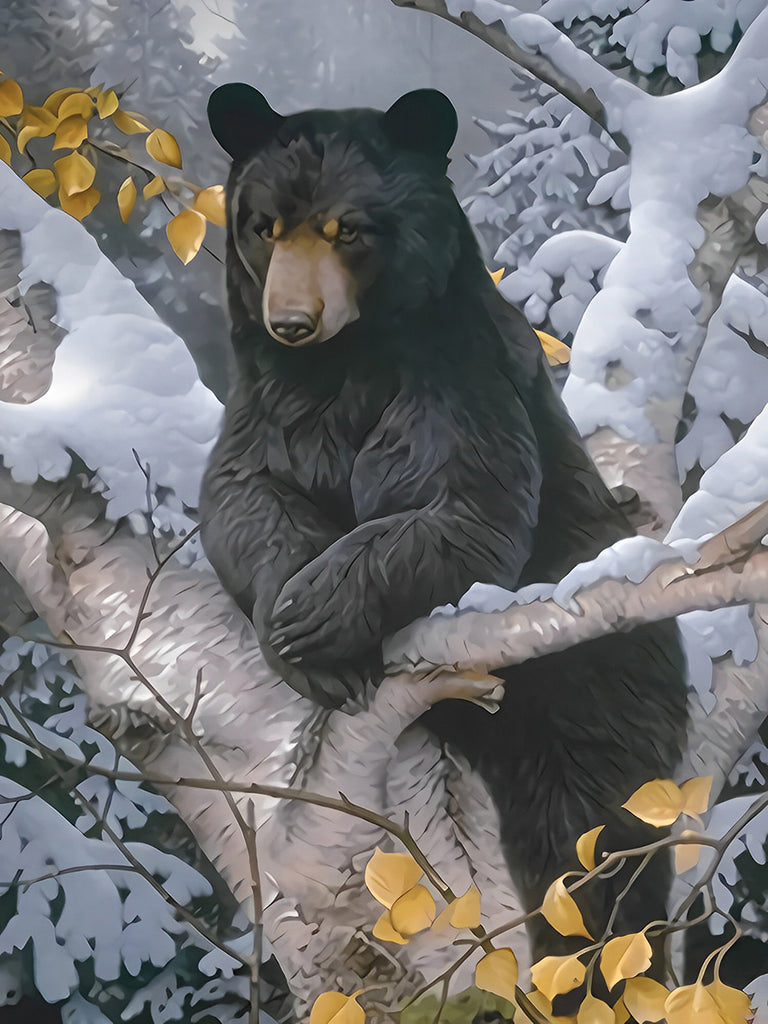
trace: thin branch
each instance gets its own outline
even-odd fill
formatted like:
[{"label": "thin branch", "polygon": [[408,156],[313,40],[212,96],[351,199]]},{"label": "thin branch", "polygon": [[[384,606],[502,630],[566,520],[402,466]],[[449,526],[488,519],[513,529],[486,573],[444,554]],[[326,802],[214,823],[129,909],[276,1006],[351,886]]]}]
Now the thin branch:
[{"label": "thin branch", "polygon": [[[262,923],[263,911],[259,879],[257,875],[251,879],[251,891],[254,910],[253,936],[249,980],[249,1024],[259,1024],[260,996],[259,985],[261,969],[263,924]],[[253,802],[249,802],[247,810],[248,817],[247,824],[248,831],[246,841],[248,850],[249,862],[256,864],[256,868],[258,872],[258,859],[256,843],[257,835]]]},{"label": "thin branch", "polygon": [[[92,816],[106,835],[128,862],[174,910],[181,918],[214,946],[231,956],[244,966],[249,966],[246,959],[209,931],[206,925],[184,906],[176,901],[156,879],[153,875],[130,850],[119,835],[106,822],[96,806],[79,792],[75,792],[74,796],[78,804]],[[18,709],[6,699],[6,706],[12,710],[17,721],[26,735],[26,741],[41,757],[53,760],[53,768],[57,775],[66,783],[68,779],[68,773],[59,770],[56,766],[55,761],[61,759],[58,752],[47,747],[39,740]]]},{"label": "thin branch", "polygon": [[138,467],[146,481],[145,497],[147,508],[146,515],[149,528],[149,538],[156,564],[159,565],[160,559],[154,534],[154,521],[152,507],[151,472],[150,464],[142,465],[139,455],[135,448],[130,448]]},{"label": "thin branch", "polygon": [[682,919],[687,913],[704,887],[709,886],[729,845],[750,822],[768,807],[768,793],[756,798],[746,811],[716,843],[709,843],[704,845],[714,846],[716,854],[712,862],[670,919],[673,925]]},{"label": "thin branch", "polygon": [[16,886],[24,890],[35,884],[48,880],[71,874],[92,871],[124,871],[138,874],[143,877],[148,869],[142,869],[130,864],[89,864],[87,865],[77,865],[59,869],[31,879],[18,878],[8,882],[0,882],[0,886],[5,887]]}]

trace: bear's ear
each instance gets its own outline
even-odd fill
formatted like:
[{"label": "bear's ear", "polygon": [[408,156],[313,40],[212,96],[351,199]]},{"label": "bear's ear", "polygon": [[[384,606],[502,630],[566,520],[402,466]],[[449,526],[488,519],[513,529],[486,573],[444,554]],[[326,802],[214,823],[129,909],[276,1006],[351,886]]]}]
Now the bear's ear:
[{"label": "bear's ear", "polygon": [[455,138],[458,125],[457,114],[451,102],[443,93],[433,89],[420,89],[408,93],[396,101],[384,114],[384,128],[391,142],[399,147],[446,160],[448,152]]},{"label": "bear's ear", "polygon": [[252,87],[243,83],[231,83],[217,88],[210,96],[207,107],[209,122],[214,136],[225,151],[235,160],[240,160],[256,151],[272,136],[284,119],[271,108],[262,94]]}]

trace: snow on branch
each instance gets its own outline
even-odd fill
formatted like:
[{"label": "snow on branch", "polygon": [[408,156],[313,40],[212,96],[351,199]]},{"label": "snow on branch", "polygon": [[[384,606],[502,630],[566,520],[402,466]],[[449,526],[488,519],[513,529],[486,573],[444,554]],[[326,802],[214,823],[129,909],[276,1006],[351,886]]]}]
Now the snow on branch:
[{"label": "snow on branch", "polygon": [[636,87],[620,79],[575,45],[548,20],[536,14],[520,12],[516,7],[498,0],[391,0],[395,5],[429,12],[467,30],[566,97],[609,133],[619,148],[627,149],[618,114],[635,95],[644,95]]},{"label": "snow on branch", "polygon": [[[22,234],[22,261],[17,271],[21,293],[42,282],[54,289],[57,300],[55,322],[68,333],[56,350],[50,386],[42,396],[26,404],[0,402],[0,431],[3,437],[3,461],[16,483],[34,483],[39,477],[54,482],[68,475],[74,450],[90,469],[98,470],[112,519],[142,507],[145,484],[137,470],[132,448],[152,465],[156,483],[172,489],[179,499],[194,507],[205,457],[215,437],[221,412],[219,403],[198,379],[194,363],[182,341],[162,322],[130,282],[117,273],[90,236],[72,218],[36,197],[5,163],[0,168],[0,207],[3,230]],[[104,438],[114,441],[110,449]]]},{"label": "snow on branch", "polygon": [[514,594],[492,587],[477,586],[468,592],[453,614],[440,610],[399,632],[384,645],[386,664],[393,671],[429,672],[442,665],[456,672],[472,670],[482,673],[551,653],[611,632],[631,630],[639,625],[698,610],[708,610],[756,601],[768,601],[768,551],[760,543],[768,531],[768,501],[733,525],[696,547],[690,542],[665,545],[641,536],[620,541],[590,562],[580,564],[556,586],[531,586]]}]

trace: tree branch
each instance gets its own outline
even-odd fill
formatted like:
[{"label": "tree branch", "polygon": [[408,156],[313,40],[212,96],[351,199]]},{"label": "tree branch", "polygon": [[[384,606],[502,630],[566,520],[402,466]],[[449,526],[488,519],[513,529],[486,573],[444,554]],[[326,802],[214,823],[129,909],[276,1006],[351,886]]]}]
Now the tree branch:
[{"label": "tree branch", "polygon": [[[768,530],[768,501],[723,532],[703,543],[698,549],[699,559],[695,565],[674,554],[674,549],[657,549],[663,561],[638,583],[624,576],[599,580],[568,593],[568,576],[549,599],[513,604],[502,612],[460,611],[456,614],[420,620],[389,639],[384,646],[385,664],[390,671],[434,672],[436,665],[459,673],[469,670],[486,673],[564,649],[593,638],[697,610],[709,610],[768,599],[768,553],[759,543]],[[613,547],[616,553],[629,551],[625,572],[632,572],[633,550],[625,541]],[[562,603],[562,588],[566,588],[566,607]],[[591,564],[597,568],[605,553]],[[623,571],[613,567],[611,576]]]},{"label": "tree branch", "polygon": [[[461,3],[447,3],[443,0],[391,0],[396,6],[428,12],[464,29],[480,39],[565,97],[606,131],[621,150],[628,151],[627,140],[619,129],[613,105],[619,94],[624,102],[640,90],[615,76],[574,44],[544,17],[529,13],[523,14],[514,7],[494,0],[465,0]],[[606,101],[610,96],[611,111],[607,110]],[[449,8],[455,8],[459,12],[454,14]]]}]

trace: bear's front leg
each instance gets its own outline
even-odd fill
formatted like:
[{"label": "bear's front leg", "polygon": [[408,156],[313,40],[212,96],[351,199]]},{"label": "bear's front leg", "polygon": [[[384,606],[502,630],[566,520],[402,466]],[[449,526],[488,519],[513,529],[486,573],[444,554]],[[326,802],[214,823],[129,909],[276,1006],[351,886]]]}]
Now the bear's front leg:
[{"label": "bear's front leg", "polygon": [[534,516],[508,521],[504,530],[469,516],[463,500],[447,498],[423,508],[396,513],[357,527],[297,572],[280,590],[269,625],[268,641],[282,658],[309,671],[314,667],[329,669],[373,658],[379,660],[381,639],[442,604],[457,600],[477,579],[497,580],[501,567],[511,576],[518,574],[529,553]]},{"label": "bear's front leg", "polygon": [[265,625],[281,587],[304,565],[312,560],[339,537],[343,531],[327,520],[308,498],[266,472],[234,473],[229,466],[212,463],[206,475],[201,493],[200,512],[203,545],[207,556],[225,587],[252,620],[261,639],[265,633]]},{"label": "bear's front leg", "polygon": [[294,665],[331,669],[371,657],[378,663],[381,642],[385,637],[441,604],[456,601],[477,581],[514,586],[531,552],[538,511],[541,474],[536,443],[524,407],[509,400],[503,417],[483,403],[469,412],[456,396],[405,392],[392,402],[355,461],[350,485],[359,525],[305,565],[285,583],[276,599],[267,635],[279,653]]}]

